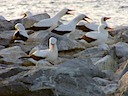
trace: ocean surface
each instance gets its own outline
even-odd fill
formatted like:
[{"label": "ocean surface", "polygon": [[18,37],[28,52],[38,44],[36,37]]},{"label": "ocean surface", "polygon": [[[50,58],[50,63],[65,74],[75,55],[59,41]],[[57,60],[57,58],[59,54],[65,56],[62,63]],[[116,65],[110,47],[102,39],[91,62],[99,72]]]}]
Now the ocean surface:
[{"label": "ocean surface", "polygon": [[0,15],[2,15],[8,20],[20,18],[21,16],[20,14],[28,10],[34,14],[37,14],[47,12],[50,16],[54,16],[58,11],[65,7],[72,9],[74,9],[74,15],[69,16],[65,16],[61,19],[67,22],[74,18],[77,15],[81,13],[83,13],[85,14],[93,20],[89,21],[92,22],[99,23],[99,21],[102,16],[106,16],[111,17],[111,19],[107,21],[109,26],[116,27],[122,25],[128,25],[128,0],[0,0]]}]

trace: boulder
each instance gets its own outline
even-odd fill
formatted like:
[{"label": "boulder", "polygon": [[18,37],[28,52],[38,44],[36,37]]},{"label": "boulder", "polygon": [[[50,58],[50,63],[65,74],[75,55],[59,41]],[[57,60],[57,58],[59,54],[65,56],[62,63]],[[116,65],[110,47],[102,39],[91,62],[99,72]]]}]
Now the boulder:
[{"label": "boulder", "polygon": [[13,28],[13,24],[9,21],[5,20],[1,20],[0,18],[0,31],[2,31],[9,30]]},{"label": "boulder", "polygon": [[92,64],[91,60],[87,59],[82,59],[78,58],[80,59],[73,59],[63,63],[58,66],[55,74],[56,76],[55,75],[56,92],[57,92],[59,96],[105,96],[105,94],[103,92],[95,82],[93,79],[93,77],[104,77],[104,75],[100,70],[99,71],[97,67]]},{"label": "boulder", "polygon": [[115,71],[116,67],[117,69],[117,65],[116,61],[111,57],[113,56],[107,55],[106,56],[102,58],[93,64],[95,65],[101,70],[110,70]]},{"label": "boulder", "polygon": [[17,19],[9,21],[11,22],[13,26],[13,30],[15,25],[15,24],[20,23],[22,23],[23,24],[25,28],[29,28],[35,23],[43,19],[51,18],[50,17],[47,13],[44,13],[35,15],[25,18]]},{"label": "boulder", "polygon": [[116,93],[116,96],[128,96],[128,81],[127,83],[128,77],[128,72],[126,72],[119,81],[118,84],[118,89]]},{"label": "boulder", "polygon": [[1,57],[0,62],[3,64],[20,64],[24,61],[22,61],[18,58],[22,57],[27,56],[27,54],[21,50],[22,49],[18,46],[13,46],[15,47],[11,47],[0,50],[0,55]]},{"label": "boulder", "polygon": [[120,62],[123,61],[127,60],[128,58],[128,44],[123,42],[118,42],[117,44],[113,45],[113,46],[115,50],[116,55],[120,60],[121,58]]},{"label": "boulder", "polygon": [[13,35],[14,33],[14,31],[2,31],[4,32],[0,33],[0,45],[5,46],[5,47],[9,46],[10,43]]}]

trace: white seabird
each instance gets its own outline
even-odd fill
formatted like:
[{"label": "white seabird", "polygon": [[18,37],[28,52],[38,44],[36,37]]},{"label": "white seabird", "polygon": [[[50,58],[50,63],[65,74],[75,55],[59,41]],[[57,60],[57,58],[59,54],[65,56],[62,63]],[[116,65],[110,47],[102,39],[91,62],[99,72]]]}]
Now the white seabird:
[{"label": "white seabird", "polygon": [[95,31],[89,32],[85,34],[80,38],[76,39],[80,41],[79,42],[86,44],[95,46],[96,44],[97,46],[100,45],[105,44],[108,38],[108,33],[107,29],[112,29],[106,26],[107,25],[101,24],[103,25],[99,25],[98,30],[98,32],[93,32]]},{"label": "white seabird", "polygon": [[15,26],[16,31],[15,32],[13,35],[13,39],[12,37],[13,43],[15,40],[19,40],[26,41],[29,37],[29,36],[26,31],[24,27],[21,23],[17,23]]},{"label": "white seabird", "polygon": [[86,18],[90,18],[88,17],[87,16],[83,14],[80,14],[71,21],[67,24],[62,24],[56,28],[51,31],[52,32],[57,34],[62,35],[69,33],[74,32],[76,28],[76,24],[81,20],[85,20],[86,21],[85,17]]},{"label": "white seabird", "polygon": [[23,17],[23,18],[27,18],[32,16],[32,13],[29,11],[27,11],[21,14]]},{"label": "white seabird", "polygon": [[102,17],[100,20],[100,24],[98,25],[94,23],[82,22],[81,20],[80,24],[79,22],[77,26],[76,24],[76,28],[83,31],[84,32],[97,31],[98,30],[98,26],[102,24],[103,24],[107,25],[106,20],[110,19],[110,17]]},{"label": "white seabird", "polygon": [[51,63],[57,60],[58,56],[58,49],[56,43],[57,43],[57,39],[55,37],[51,37],[49,40],[49,49],[41,50],[39,50],[39,49],[30,54],[30,58],[32,58],[37,61],[42,60],[40,59],[44,59],[51,62]]},{"label": "white seabird", "polygon": [[36,31],[43,30],[50,31],[57,27],[59,25],[58,22],[62,16],[63,16],[67,14],[72,14],[68,12],[72,11],[74,11],[66,8],[65,8],[63,9],[54,16],[54,17],[46,19],[41,20],[33,25],[31,28],[28,29]]}]

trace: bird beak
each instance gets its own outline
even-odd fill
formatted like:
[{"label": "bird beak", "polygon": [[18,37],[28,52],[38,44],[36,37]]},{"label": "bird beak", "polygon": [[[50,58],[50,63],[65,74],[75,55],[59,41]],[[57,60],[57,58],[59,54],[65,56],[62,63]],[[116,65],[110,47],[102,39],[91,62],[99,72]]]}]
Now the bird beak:
[{"label": "bird beak", "polygon": [[90,22],[85,19],[87,18],[83,18],[83,20],[89,23]]},{"label": "bird beak", "polygon": [[73,15],[75,14],[71,13],[69,13],[75,10],[68,9],[68,12],[67,10],[66,14]]},{"label": "bird beak", "polygon": [[21,16],[26,17],[26,14],[24,13],[22,13]]},{"label": "bird beak", "polygon": [[105,17],[105,21],[111,18],[109,17]]},{"label": "bird beak", "polygon": [[107,26],[105,29],[110,30],[114,30],[114,29]]}]

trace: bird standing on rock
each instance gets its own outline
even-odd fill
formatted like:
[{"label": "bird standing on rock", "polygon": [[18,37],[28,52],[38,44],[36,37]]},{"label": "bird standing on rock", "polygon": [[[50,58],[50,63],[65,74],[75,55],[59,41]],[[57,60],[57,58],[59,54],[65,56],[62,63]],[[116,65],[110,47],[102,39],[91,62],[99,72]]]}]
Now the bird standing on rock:
[{"label": "bird standing on rock", "polygon": [[66,8],[65,8],[63,9],[54,16],[54,17],[46,19],[41,20],[33,25],[31,28],[29,28],[27,29],[37,31],[42,30],[51,31],[52,30],[58,26],[58,22],[62,16],[66,15],[67,14],[71,14],[70,11],[74,11]]},{"label": "bird standing on rock", "polygon": [[17,23],[15,26],[16,31],[15,32],[13,35],[12,42],[17,42],[17,40],[26,41],[29,37],[29,36],[26,31],[24,27],[21,23]]},{"label": "bird standing on rock", "polygon": [[93,32],[95,31],[89,32],[85,34],[80,38],[76,39],[80,42],[86,44],[95,46],[96,44],[97,46],[100,45],[105,44],[108,38],[108,33],[107,29],[111,29],[112,28],[105,26],[107,25],[101,24],[103,25],[99,25],[98,30],[98,32]]},{"label": "bird standing on rock", "polygon": [[[77,26],[76,24],[76,29],[82,30],[84,32],[97,31],[98,29],[98,25],[94,23],[80,22]],[[103,24],[107,25],[106,20],[110,19],[110,17],[102,17],[100,20],[100,24],[99,25]]]},{"label": "bird standing on rock", "polygon": [[76,37],[74,36],[73,35],[74,34],[75,34],[76,26],[76,24],[81,20],[83,20],[88,21],[85,19],[90,17],[88,17],[84,14],[80,14],[72,20],[67,24],[62,24],[50,32],[55,33],[61,35],[63,35],[69,33],[73,33],[72,35],[73,37]]}]

